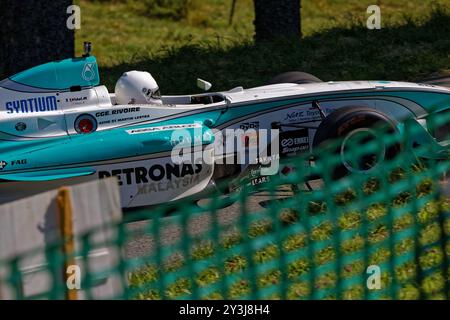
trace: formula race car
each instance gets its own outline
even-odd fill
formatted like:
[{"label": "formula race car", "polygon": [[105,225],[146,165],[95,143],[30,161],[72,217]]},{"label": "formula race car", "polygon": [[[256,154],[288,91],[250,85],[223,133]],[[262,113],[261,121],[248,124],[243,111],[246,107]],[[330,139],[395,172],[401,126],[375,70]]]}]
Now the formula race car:
[{"label": "formula race car", "polygon": [[[237,148],[227,150],[217,134],[230,130],[252,131],[277,129],[280,156],[309,152],[322,143],[332,138],[349,136],[358,131],[370,129],[375,123],[383,123],[398,131],[407,120],[420,129],[421,134],[408,143],[407,148],[424,143],[431,143],[434,151],[422,156],[437,159],[445,157],[450,143],[446,136],[450,131],[450,123],[446,123],[434,130],[428,130],[427,123],[428,114],[448,114],[450,107],[450,89],[422,84],[382,81],[323,82],[313,76],[298,72],[282,74],[264,86],[248,89],[238,87],[229,91],[176,96],[161,96],[156,82],[148,72],[128,71],[117,82],[115,93],[110,93],[100,82],[96,58],[86,49],[85,56],[41,65],[0,81],[0,133],[2,141],[0,147],[0,202],[2,203],[57,187],[99,178],[115,176],[119,180],[122,207],[129,208],[159,204],[199,194],[214,186],[216,180],[241,174],[250,164],[234,163],[241,149],[250,150],[252,137],[247,133]],[[365,172],[374,166],[353,166],[345,162],[337,175],[344,175],[349,171]],[[173,151],[187,144],[194,147],[188,155]],[[211,84],[199,79],[199,85],[207,90]]]}]

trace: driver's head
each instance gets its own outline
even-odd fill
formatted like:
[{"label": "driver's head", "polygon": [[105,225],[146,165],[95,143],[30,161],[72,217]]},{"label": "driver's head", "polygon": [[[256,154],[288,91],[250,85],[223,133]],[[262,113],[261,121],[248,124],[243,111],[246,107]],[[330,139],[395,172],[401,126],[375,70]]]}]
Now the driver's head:
[{"label": "driver's head", "polygon": [[117,82],[115,88],[116,99],[118,104],[162,104],[161,96],[159,88],[154,78],[148,72],[136,71],[130,71],[123,74]]}]

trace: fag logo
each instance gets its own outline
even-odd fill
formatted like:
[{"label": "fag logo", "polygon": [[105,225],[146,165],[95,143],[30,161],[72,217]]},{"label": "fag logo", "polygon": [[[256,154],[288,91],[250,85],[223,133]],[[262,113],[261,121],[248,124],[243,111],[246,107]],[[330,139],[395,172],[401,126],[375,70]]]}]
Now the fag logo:
[{"label": "fag logo", "polygon": [[95,68],[95,63],[86,63],[83,69],[82,76],[82,78],[86,81],[90,81],[94,79],[96,75],[95,76],[94,66]]},{"label": "fag logo", "polygon": [[20,165],[26,165],[27,163],[27,159],[21,159],[17,160],[12,160],[11,162],[11,166]]},{"label": "fag logo", "polygon": [[8,163],[2,160],[0,162],[0,170],[1,170],[5,169],[3,168],[6,167],[7,164]]}]

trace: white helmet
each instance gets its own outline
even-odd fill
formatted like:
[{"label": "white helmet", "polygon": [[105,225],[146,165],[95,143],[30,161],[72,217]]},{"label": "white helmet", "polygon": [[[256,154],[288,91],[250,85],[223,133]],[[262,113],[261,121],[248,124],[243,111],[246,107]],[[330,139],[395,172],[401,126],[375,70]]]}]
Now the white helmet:
[{"label": "white helmet", "polygon": [[154,78],[148,72],[136,71],[131,71],[129,72],[125,72],[119,79],[116,84],[115,89],[116,99],[118,104],[162,104],[162,102],[159,88]]}]

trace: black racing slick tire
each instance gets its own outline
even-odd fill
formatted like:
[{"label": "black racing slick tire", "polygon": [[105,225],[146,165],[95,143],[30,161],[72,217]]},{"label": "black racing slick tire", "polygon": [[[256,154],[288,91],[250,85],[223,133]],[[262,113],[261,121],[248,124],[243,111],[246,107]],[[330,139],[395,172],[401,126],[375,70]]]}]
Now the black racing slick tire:
[{"label": "black racing slick tire", "polygon": [[267,85],[286,83],[304,84],[311,83],[317,83],[324,82],[315,76],[307,73],[297,71],[293,71],[291,72],[286,72],[278,75],[273,78],[267,82]]},{"label": "black racing slick tire", "polygon": [[383,161],[393,159],[401,150],[401,145],[398,143],[387,145],[382,141],[381,148],[376,153],[370,154],[365,154],[355,158],[351,158],[351,152],[348,141],[360,134],[358,143],[362,144],[367,142],[379,139],[381,132],[389,134],[394,134],[398,131],[396,125],[390,118],[384,114],[368,107],[348,106],[339,109],[333,112],[322,121],[316,132],[313,143],[314,149],[326,146],[332,139],[339,139],[340,143],[332,153],[340,155],[340,163],[332,169],[331,177],[336,180],[344,177],[351,173],[368,174],[377,166],[383,163]]}]

